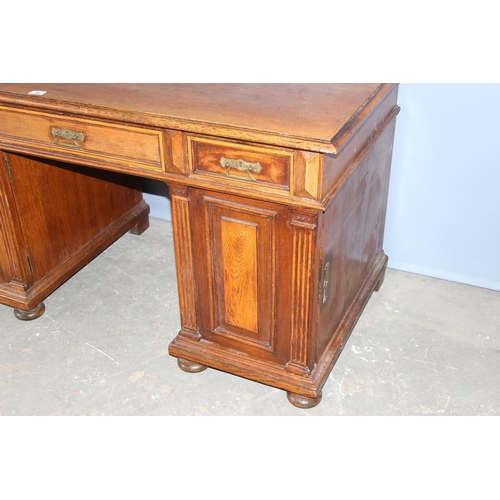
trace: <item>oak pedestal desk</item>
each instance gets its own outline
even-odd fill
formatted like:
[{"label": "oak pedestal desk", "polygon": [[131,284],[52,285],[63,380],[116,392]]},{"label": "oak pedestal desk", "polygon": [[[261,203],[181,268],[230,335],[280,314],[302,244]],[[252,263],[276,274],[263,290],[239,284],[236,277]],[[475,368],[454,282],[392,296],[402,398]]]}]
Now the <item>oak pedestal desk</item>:
[{"label": "oak pedestal desk", "polygon": [[140,178],[153,178],[167,183],[170,192],[181,323],[181,329],[168,348],[184,371],[195,372],[211,367],[285,390],[292,405],[310,409],[321,401],[321,389],[372,292],[381,286],[387,261],[382,247],[397,103],[396,84],[0,84],[0,302],[12,306],[18,319],[34,319],[43,314],[45,298],[127,230],[139,234],[148,227],[149,208],[142,198]]}]

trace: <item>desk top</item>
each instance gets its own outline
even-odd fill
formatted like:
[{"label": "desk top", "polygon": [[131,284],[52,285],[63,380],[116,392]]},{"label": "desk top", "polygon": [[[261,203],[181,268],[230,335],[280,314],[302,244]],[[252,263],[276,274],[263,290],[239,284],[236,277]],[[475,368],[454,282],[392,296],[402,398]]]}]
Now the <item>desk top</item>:
[{"label": "desk top", "polygon": [[[69,114],[205,134],[327,153],[337,154],[361,126],[366,115],[381,103],[394,86],[393,84],[145,84],[24,84],[0,84],[0,105],[12,105]],[[30,95],[30,91],[45,91],[44,95]]]}]

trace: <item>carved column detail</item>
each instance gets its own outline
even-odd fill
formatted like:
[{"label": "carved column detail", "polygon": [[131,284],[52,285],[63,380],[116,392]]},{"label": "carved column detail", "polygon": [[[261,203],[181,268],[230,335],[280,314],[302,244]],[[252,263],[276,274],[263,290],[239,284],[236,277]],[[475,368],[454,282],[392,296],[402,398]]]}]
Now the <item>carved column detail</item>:
[{"label": "carved column detail", "polygon": [[317,223],[317,216],[312,213],[294,213],[290,225],[292,232],[293,251],[292,268],[292,288],[291,341],[290,360],[287,366],[287,370],[301,375],[309,373],[308,363],[310,340],[310,329],[312,314],[312,303],[311,299],[314,276],[315,248],[316,248],[315,239]]},{"label": "carved column detail", "polygon": [[196,309],[196,295],[194,279],[194,271],[192,245],[191,228],[189,215],[188,196],[188,188],[184,186],[170,186],[172,218],[174,228],[174,243],[180,312],[182,329],[184,333],[189,333],[185,330],[195,333],[198,339],[198,333]]}]

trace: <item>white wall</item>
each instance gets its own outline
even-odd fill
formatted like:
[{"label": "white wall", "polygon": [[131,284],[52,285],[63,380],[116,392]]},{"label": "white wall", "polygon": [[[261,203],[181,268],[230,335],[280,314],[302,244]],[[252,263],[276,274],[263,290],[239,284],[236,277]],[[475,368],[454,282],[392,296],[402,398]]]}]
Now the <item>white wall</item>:
[{"label": "white wall", "polygon": [[398,103],[401,107],[396,129],[384,248],[389,257],[389,267],[493,289],[500,291],[500,84],[401,84]]},{"label": "white wall", "polygon": [[[500,290],[500,84],[401,84],[399,94],[400,112],[397,119],[384,248],[389,257],[389,267],[397,269],[478,286]],[[171,220],[170,205],[161,184],[149,183],[145,189],[145,197],[152,209],[152,216]]]}]

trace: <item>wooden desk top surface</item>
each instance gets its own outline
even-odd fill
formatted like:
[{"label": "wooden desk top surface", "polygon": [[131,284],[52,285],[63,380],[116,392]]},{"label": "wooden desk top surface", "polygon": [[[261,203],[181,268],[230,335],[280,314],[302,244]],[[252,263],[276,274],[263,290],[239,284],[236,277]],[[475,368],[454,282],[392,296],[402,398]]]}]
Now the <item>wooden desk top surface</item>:
[{"label": "wooden desk top surface", "polygon": [[[0,105],[12,105],[84,116],[211,135],[258,142],[274,145],[337,154],[362,123],[365,116],[379,104],[394,86],[392,84],[142,84],[0,84]],[[32,90],[47,91],[43,96],[29,95]]]}]

